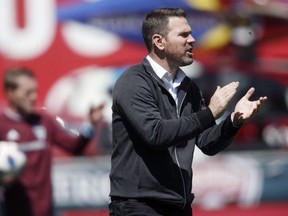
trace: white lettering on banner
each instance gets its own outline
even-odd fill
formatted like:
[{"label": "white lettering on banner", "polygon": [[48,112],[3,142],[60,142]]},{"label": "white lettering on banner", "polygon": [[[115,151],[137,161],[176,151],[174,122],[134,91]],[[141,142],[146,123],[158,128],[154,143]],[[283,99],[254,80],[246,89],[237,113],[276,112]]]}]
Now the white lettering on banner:
[{"label": "white lettering on banner", "polygon": [[264,140],[269,146],[274,147],[288,147],[288,127],[283,125],[281,126],[271,125],[267,125],[263,131],[263,135],[262,135]]},{"label": "white lettering on banner", "polygon": [[206,158],[206,159],[194,164],[193,191],[196,195],[194,203],[208,209],[217,209],[232,203],[237,203],[242,206],[247,206],[255,204],[259,202],[263,186],[263,176],[259,162],[252,157],[242,156],[235,154],[228,154],[226,155],[218,156],[211,158]]},{"label": "white lettering on banner", "polygon": [[0,52],[9,57],[19,60],[25,60],[34,58],[40,55],[46,51],[49,47],[53,41],[54,36],[56,29],[56,9],[55,0],[24,0],[25,22],[25,26],[22,28],[17,27],[16,22],[16,14],[17,0],[0,0]]},{"label": "white lettering on banner", "polygon": [[81,171],[77,170],[72,171],[72,170],[66,172],[62,170],[59,172],[55,172],[53,176],[54,188],[54,197],[55,203],[57,207],[86,207],[88,206],[93,207],[97,207],[105,205],[108,203],[109,193],[109,173],[100,171],[98,172]]},{"label": "white lettering on banner", "polygon": [[93,57],[110,55],[115,52],[119,49],[121,45],[121,41],[119,37],[114,34],[109,32],[86,24],[82,24],[77,22],[70,22],[65,23],[61,29],[64,40],[69,47],[76,53],[82,56]]}]

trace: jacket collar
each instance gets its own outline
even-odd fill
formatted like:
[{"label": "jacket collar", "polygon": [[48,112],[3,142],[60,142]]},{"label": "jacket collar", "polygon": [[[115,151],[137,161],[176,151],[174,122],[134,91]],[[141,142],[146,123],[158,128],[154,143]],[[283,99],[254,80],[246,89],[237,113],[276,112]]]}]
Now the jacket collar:
[{"label": "jacket collar", "polygon": [[[155,72],[149,62],[146,58],[147,57],[145,57],[142,62],[142,64],[146,72],[155,79],[155,80],[163,85],[163,82]],[[185,77],[181,83],[182,88],[186,89],[185,88],[185,85],[187,88],[191,80],[186,75]]]},{"label": "jacket collar", "polygon": [[[189,77],[185,76],[185,77],[181,83],[179,87],[178,98],[178,102],[179,100],[178,106],[181,106],[182,102],[186,96],[188,90],[191,83],[191,79]],[[146,73],[155,80],[157,81],[157,83],[164,87],[166,89],[163,82],[155,72],[149,62],[145,57],[142,62],[142,64],[144,68]]]},{"label": "jacket collar", "polygon": [[142,62],[142,64],[145,70],[149,75],[150,76],[154,79],[159,83],[164,86],[164,85],[163,81],[159,78],[153,69],[149,62],[146,58],[147,57],[145,57]]}]

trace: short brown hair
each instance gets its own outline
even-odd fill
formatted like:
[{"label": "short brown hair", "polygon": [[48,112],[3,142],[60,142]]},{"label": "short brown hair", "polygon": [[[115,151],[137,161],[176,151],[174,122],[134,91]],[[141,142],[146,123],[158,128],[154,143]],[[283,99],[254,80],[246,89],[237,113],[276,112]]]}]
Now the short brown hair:
[{"label": "short brown hair", "polygon": [[169,18],[172,17],[182,17],[186,18],[187,17],[186,13],[183,9],[177,8],[159,8],[152,11],[148,14],[146,16],[143,23],[142,28],[142,34],[146,47],[149,53],[152,49],[152,36],[157,33],[163,36],[164,37],[166,37],[168,33],[167,30],[167,26],[169,22]]},{"label": "short brown hair", "polygon": [[3,81],[3,87],[5,91],[13,89],[11,90],[13,90],[17,88],[18,87],[16,82],[15,81],[16,78],[20,76],[25,76],[31,78],[35,78],[35,76],[33,72],[29,69],[25,67],[13,67],[15,68],[11,68],[5,71]]}]

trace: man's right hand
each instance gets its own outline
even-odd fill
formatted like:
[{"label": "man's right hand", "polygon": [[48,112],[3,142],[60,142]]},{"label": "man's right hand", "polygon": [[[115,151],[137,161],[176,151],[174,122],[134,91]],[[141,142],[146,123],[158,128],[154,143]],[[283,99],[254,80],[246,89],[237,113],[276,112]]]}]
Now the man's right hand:
[{"label": "man's right hand", "polygon": [[210,100],[210,102],[208,106],[210,109],[215,119],[217,119],[221,117],[224,113],[228,105],[228,104],[232,98],[236,93],[236,91],[239,85],[239,82],[232,82],[222,87],[218,86],[217,87],[217,88]]}]

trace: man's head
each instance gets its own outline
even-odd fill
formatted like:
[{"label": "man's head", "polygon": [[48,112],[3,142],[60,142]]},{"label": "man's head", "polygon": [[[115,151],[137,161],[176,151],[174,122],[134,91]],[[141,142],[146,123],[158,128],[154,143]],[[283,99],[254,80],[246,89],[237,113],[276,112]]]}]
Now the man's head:
[{"label": "man's head", "polygon": [[142,26],[142,33],[145,44],[148,50],[148,52],[151,52],[153,44],[152,43],[152,38],[154,34],[159,34],[163,36],[164,37],[166,37],[168,33],[168,29],[167,29],[169,22],[170,17],[175,17],[186,18],[186,12],[181,9],[175,8],[177,9],[171,8],[160,8],[152,11],[148,14],[146,16]]},{"label": "man's head", "polygon": [[36,79],[32,71],[26,68],[13,68],[6,71],[4,75],[3,84],[4,90],[7,96],[10,108],[20,115],[26,115],[33,112],[38,93],[38,87]]},{"label": "man's head", "polygon": [[165,59],[168,64],[172,64],[172,67],[183,66],[191,64],[193,61],[193,55],[192,51],[195,40],[191,34],[192,31],[186,17],[186,13],[184,10],[177,8],[159,8],[161,9],[156,9],[149,13],[145,18],[142,28],[142,33],[145,44],[148,50],[149,54],[155,54],[161,59]]}]

